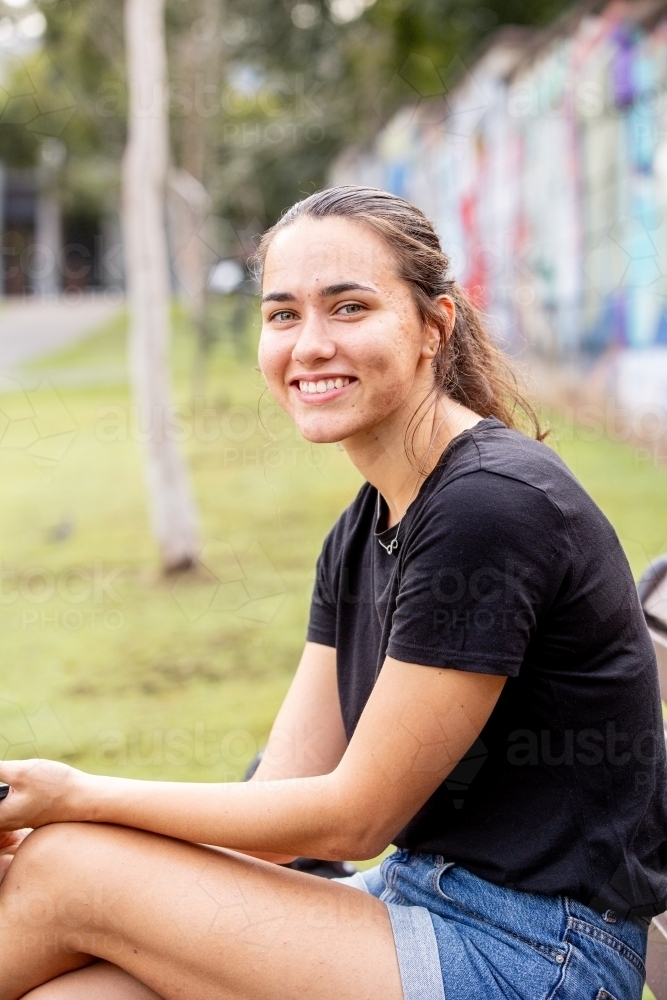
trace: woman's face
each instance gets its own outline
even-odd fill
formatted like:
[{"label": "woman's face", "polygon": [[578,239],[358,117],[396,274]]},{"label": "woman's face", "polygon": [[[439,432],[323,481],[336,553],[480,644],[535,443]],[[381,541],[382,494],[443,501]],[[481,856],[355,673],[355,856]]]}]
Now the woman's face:
[{"label": "woman's face", "polygon": [[259,350],[260,365],[270,391],[295,422],[305,439],[319,443],[343,441],[402,415],[408,407],[411,416],[432,385],[431,362],[437,350],[439,338],[437,328],[423,325],[408,284],[398,276],[395,262],[385,242],[365,225],[340,218],[312,219],[304,217],[277,233],[270,244],[264,267],[262,309],[263,322]]}]

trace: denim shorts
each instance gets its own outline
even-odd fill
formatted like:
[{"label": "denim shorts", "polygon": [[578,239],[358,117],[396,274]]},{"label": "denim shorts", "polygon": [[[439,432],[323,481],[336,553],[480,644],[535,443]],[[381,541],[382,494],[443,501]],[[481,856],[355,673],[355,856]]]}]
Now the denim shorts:
[{"label": "denim shorts", "polygon": [[536,895],[494,885],[439,857],[399,849],[375,868],[337,881],[373,894],[387,905],[392,926],[405,1000],[635,1000],[641,1000],[645,974],[644,962],[649,920],[623,920],[608,910],[603,916],[571,898]]}]

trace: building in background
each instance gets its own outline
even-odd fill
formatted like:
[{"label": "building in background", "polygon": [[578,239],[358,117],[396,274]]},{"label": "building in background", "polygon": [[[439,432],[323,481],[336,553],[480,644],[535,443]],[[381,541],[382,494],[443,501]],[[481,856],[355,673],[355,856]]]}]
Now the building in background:
[{"label": "building in background", "polygon": [[461,67],[458,86],[403,108],[381,131],[369,149],[348,149],[333,166],[331,183],[364,183],[386,188],[418,204],[434,219],[457,277],[488,316],[499,338],[514,352],[583,371],[604,370],[606,382],[627,408],[667,407],[667,2],[663,0],[590,1],[579,5],[547,32],[502,28],[470,67]]},{"label": "building in background", "polygon": [[85,206],[78,208],[67,204],[58,178],[64,155],[64,147],[55,141],[48,141],[41,144],[39,167],[19,169],[0,164],[0,229],[2,240],[1,294],[12,296],[36,295],[41,297],[111,288],[120,288],[122,284],[122,254],[112,253],[115,217],[106,217]]},{"label": "building in background", "polygon": [[[7,0],[0,18],[0,125],[10,130],[4,146],[5,163],[0,157],[0,234],[2,253],[0,272],[0,294],[13,296],[36,295],[41,297],[116,286],[122,283],[122,272],[109,249],[118,228],[116,207],[109,208],[101,198],[73,198],[71,180],[67,184],[68,156],[61,134],[74,112],[76,101],[49,67],[42,41],[47,23],[35,0]],[[37,85],[45,77],[50,82],[46,90]],[[88,172],[95,173],[97,164],[93,163]]]}]

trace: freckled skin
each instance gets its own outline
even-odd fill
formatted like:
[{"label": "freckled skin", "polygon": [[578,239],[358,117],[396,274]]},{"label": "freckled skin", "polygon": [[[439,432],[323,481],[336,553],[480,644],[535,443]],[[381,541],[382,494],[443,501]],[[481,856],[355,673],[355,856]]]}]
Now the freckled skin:
[{"label": "freckled skin", "polygon": [[[476,423],[481,417],[441,393],[432,395],[434,380],[432,363],[440,345],[441,331],[434,322],[423,322],[413,298],[411,286],[399,276],[396,262],[386,242],[363,223],[332,217],[321,219],[302,218],[276,233],[269,247],[264,267],[263,298],[277,294],[290,301],[263,300],[259,361],[270,391],[295,422],[305,439],[315,443],[341,442],[355,466],[381,492],[389,507],[389,526],[400,519],[416,492],[415,469],[420,479],[428,475],[448,442],[457,434]],[[305,375],[308,382],[342,375],[353,379],[349,387],[326,398],[298,391],[298,380]],[[455,318],[455,304],[444,294],[434,302],[442,311],[451,331]],[[352,282],[365,288],[322,295],[333,286]],[[405,448],[409,434],[411,455]],[[412,418],[420,411],[416,428]]]},{"label": "freckled skin", "polygon": [[[354,447],[354,438],[372,433],[382,436],[404,425],[432,384],[431,362],[437,348],[437,331],[423,327],[408,284],[398,277],[395,261],[383,240],[367,227],[345,219],[329,218],[322,220],[302,219],[276,234],[269,249],[264,270],[263,291],[289,292],[296,301],[283,303],[268,302],[263,305],[263,323],[259,354],[260,365],[271,392],[293,419],[306,439],[318,443],[341,441]],[[320,407],[301,402],[289,383],[302,372],[327,372],[335,371],[359,379],[351,391]],[[323,287],[351,281],[373,288],[373,292],[353,291],[322,299],[319,294]],[[274,319],[281,309],[293,311],[293,318]],[[343,315],[339,310],[347,304],[356,311]]]}]

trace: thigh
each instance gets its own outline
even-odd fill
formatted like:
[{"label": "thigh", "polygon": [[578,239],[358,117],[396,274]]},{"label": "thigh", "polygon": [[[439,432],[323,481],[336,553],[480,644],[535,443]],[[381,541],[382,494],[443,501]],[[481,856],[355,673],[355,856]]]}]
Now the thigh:
[{"label": "thigh", "polygon": [[22,1000],[161,1000],[157,994],[116,966],[106,962],[98,962],[86,968],[62,975],[26,994]]},{"label": "thigh", "polygon": [[389,915],[385,905],[368,893],[231,852],[222,852],[130,829],[82,824],[64,824],[39,831],[28,839],[9,871],[6,903],[11,910],[12,887],[21,882],[11,922],[25,953],[33,927],[26,925],[21,935],[21,921],[31,923],[30,892],[47,896],[50,905],[40,913],[39,941],[49,938],[53,950],[60,941],[67,950],[109,961],[167,1000],[302,1000],[402,1000],[403,996]]}]

